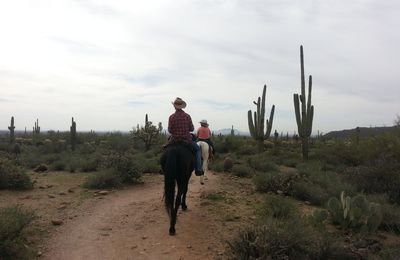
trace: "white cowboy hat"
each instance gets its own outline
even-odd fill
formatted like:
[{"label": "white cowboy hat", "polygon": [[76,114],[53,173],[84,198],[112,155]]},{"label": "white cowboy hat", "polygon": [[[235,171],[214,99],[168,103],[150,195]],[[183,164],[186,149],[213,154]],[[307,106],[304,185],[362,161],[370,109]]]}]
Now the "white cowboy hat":
[{"label": "white cowboy hat", "polygon": [[173,106],[177,109],[182,109],[186,107],[186,102],[181,99],[182,98],[177,97],[173,103],[172,101]]},{"label": "white cowboy hat", "polygon": [[208,125],[208,124],[207,120],[204,119],[199,122],[201,124]]}]

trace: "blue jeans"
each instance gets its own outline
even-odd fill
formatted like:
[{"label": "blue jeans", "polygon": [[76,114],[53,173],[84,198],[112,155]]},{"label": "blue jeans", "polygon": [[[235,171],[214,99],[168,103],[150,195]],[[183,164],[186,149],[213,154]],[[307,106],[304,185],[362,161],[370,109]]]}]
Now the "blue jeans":
[{"label": "blue jeans", "polygon": [[195,153],[195,170],[198,171],[202,171],[202,165],[201,154],[201,150],[200,148],[195,141],[192,141],[192,146],[194,147]]}]

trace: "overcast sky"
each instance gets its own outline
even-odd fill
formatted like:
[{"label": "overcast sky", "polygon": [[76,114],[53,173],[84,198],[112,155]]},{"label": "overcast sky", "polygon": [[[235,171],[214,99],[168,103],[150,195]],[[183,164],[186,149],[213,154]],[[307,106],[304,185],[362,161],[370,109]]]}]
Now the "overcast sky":
[{"label": "overcast sky", "polygon": [[0,2],[0,130],[10,125],[10,117],[14,116],[17,130],[31,130],[37,117],[42,129],[67,130],[71,123],[71,117],[75,118],[78,130],[117,130],[128,131],[138,124],[143,124],[146,112],[155,124],[161,121],[166,128],[169,115],[174,112],[171,102],[178,96],[188,103],[186,110],[191,116],[196,127],[201,119],[207,119],[212,130],[233,127],[248,132],[247,111],[256,109],[253,103],[262,92],[263,84],[267,85],[266,111],[268,116],[272,105],[276,105],[273,129],[291,133],[297,129],[294,115],[293,94],[300,92],[300,70],[299,45],[304,46],[306,76],[313,75],[312,102],[315,108],[313,131],[325,132],[362,126],[391,126],[400,110],[400,1],[394,0],[323,0],[290,1],[286,0],[183,0],[136,1],[128,0],[100,1],[80,0],[12,0]]}]

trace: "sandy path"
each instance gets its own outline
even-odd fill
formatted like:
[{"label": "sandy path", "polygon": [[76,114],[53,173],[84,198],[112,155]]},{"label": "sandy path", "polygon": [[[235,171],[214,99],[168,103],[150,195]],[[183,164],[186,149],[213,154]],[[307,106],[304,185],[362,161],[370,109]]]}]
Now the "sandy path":
[{"label": "sandy path", "polygon": [[109,194],[102,199],[92,199],[75,210],[75,217],[71,219],[66,218],[65,223],[54,232],[46,245],[44,249],[43,259],[215,259],[223,250],[224,246],[218,237],[216,225],[203,210],[200,204],[201,194],[213,188],[220,179],[216,176],[209,173],[209,179],[205,185],[200,185],[197,177],[193,176],[190,182],[187,202],[189,209],[185,212],[180,211],[176,228],[177,232],[176,236],[168,236],[169,221],[162,201],[163,183],[163,176],[147,176],[143,185],[132,187]]}]

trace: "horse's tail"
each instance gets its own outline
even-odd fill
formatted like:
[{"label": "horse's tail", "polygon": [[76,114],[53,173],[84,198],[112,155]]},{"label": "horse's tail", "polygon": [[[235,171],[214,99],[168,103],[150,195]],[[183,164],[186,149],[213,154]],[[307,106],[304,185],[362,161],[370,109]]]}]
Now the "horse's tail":
[{"label": "horse's tail", "polygon": [[178,159],[176,152],[178,151],[173,151],[171,150],[168,154],[165,164],[164,180],[164,196],[165,206],[169,216],[171,216],[174,209],[175,193],[176,180],[177,164],[177,157]]}]

